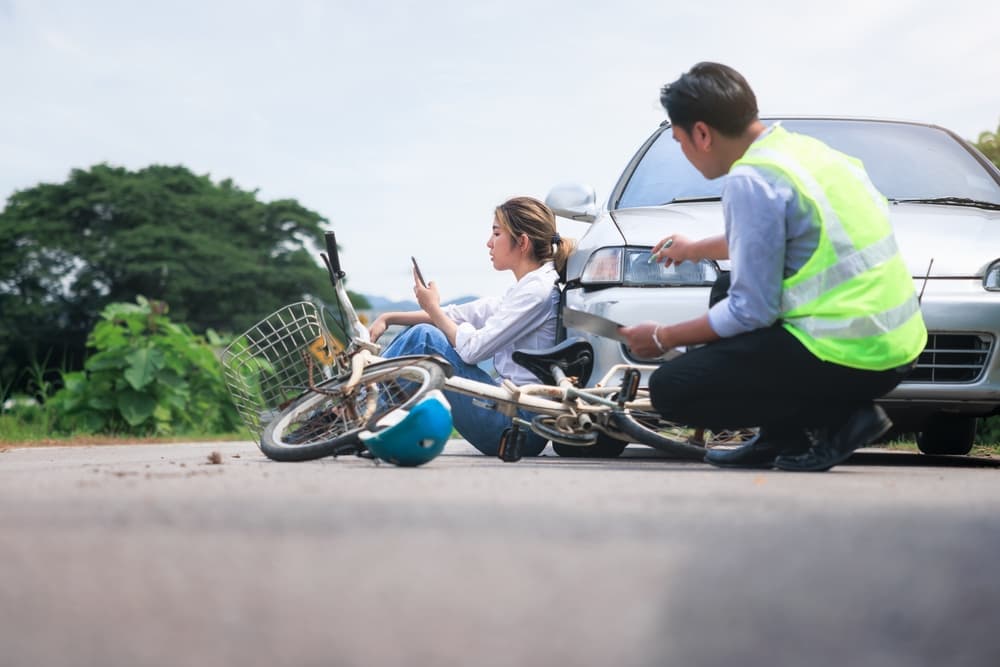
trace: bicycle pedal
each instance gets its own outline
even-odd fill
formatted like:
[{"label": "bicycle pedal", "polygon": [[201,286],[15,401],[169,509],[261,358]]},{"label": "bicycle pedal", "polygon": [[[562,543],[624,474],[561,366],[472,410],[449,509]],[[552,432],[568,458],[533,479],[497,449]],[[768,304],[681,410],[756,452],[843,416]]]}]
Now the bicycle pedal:
[{"label": "bicycle pedal", "polygon": [[640,370],[633,368],[627,368],[624,373],[622,379],[621,387],[618,393],[617,400],[620,406],[624,407],[625,403],[634,400],[638,390],[641,377]]},{"label": "bicycle pedal", "polygon": [[497,455],[503,462],[518,462],[522,457],[521,451],[525,439],[525,435],[517,425],[504,429],[501,437]]}]

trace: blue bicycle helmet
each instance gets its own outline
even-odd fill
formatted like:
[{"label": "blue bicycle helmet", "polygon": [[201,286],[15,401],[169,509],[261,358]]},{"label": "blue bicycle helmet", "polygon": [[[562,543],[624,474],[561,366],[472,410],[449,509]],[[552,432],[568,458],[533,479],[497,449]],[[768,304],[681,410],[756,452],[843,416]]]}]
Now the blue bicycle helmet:
[{"label": "blue bicycle helmet", "polygon": [[450,405],[440,390],[432,390],[409,410],[396,409],[383,416],[374,426],[374,430],[364,430],[358,436],[375,457],[400,466],[418,466],[428,462],[440,454],[451,434],[453,426]]}]

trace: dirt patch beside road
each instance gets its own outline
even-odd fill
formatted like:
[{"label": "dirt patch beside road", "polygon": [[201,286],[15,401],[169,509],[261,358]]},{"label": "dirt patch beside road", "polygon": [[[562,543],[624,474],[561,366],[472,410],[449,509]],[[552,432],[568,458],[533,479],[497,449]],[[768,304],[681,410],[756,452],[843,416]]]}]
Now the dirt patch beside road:
[{"label": "dirt patch beside road", "polygon": [[195,436],[159,437],[141,438],[133,436],[112,436],[92,435],[61,439],[57,438],[23,441],[13,441],[0,444],[0,453],[16,448],[51,447],[74,447],[120,445],[157,445],[179,443],[218,442],[236,442],[248,440],[246,436]]}]

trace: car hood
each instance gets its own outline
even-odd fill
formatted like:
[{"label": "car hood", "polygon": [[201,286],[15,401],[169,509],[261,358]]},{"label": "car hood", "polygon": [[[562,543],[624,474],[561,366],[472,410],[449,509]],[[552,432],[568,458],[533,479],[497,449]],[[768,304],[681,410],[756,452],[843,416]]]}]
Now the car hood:
[{"label": "car hood", "polygon": [[[926,276],[932,259],[930,277],[981,277],[989,265],[1000,258],[1000,212],[969,207],[910,203],[890,204],[890,214],[899,247],[913,277]],[[671,233],[679,233],[694,239],[720,233],[724,230],[721,204],[717,202],[697,202],[650,208],[621,209],[611,213],[627,245],[652,245]]]}]

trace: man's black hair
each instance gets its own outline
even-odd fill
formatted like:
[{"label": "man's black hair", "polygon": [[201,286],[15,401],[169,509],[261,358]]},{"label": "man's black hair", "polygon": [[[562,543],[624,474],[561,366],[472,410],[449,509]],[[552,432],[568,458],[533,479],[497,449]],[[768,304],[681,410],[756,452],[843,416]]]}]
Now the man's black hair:
[{"label": "man's black hair", "polygon": [[724,135],[732,137],[740,136],[758,116],[756,97],[744,77],[728,66],[712,62],[700,62],[676,81],[661,88],[660,100],[673,125],[678,126],[690,133],[694,124],[699,121],[704,122]]}]

